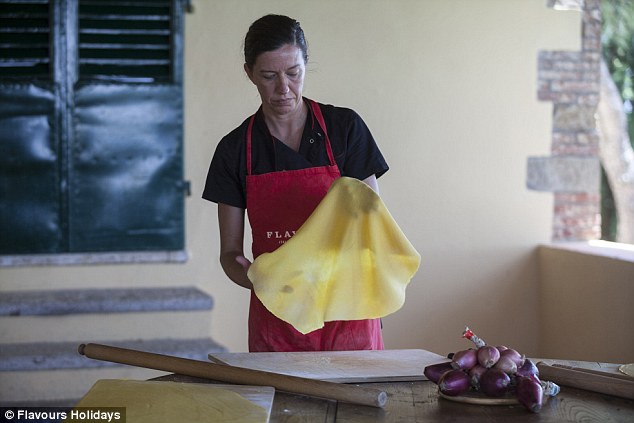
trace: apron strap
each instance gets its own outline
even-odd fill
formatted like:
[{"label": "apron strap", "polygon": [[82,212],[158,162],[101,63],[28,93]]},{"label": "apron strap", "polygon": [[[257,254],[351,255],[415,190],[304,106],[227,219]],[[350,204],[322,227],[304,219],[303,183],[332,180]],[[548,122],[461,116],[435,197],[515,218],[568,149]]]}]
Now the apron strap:
[{"label": "apron strap", "polygon": [[335,166],[336,164],[332,150],[330,141],[328,136],[328,132],[325,123],[321,110],[319,106],[316,102],[312,100],[308,100],[311,106],[313,112],[323,130],[325,135],[326,147],[331,166]]},{"label": "apron strap", "polygon": [[252,153],[251,155],[252,149],[251,147],[252,143],[252,129],[255,118],[255,114],[251,116],[248,126],[246,136],[247,149],[246,153],[247,167],[247,175],[252,175]]},{"label": "apron strap", "polygon": [[[325,144],[328,156],[330,162],[330,166],[335,166],[336,164],[332,150],[331,145],[326,126],[320,107],[314,100],[308,100],[312,110],[319,124],[324,131],[325,139]],[[247,175],[252,175],[252,130],[255,119],[255,114],[250,117],[247,129],[246,136],[247,149],[246,153],[247,165]]]}]

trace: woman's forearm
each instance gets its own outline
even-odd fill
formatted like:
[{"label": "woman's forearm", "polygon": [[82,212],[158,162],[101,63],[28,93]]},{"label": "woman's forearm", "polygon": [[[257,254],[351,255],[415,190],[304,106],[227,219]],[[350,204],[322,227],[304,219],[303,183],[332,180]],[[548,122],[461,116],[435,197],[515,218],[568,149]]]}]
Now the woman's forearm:
[{"label": "woman's forearm", "polygon": [[226,275],[235,283],[248,289],[254,288],[247,276],[248,269],[251,264],[249,260],[245,258],[243,250],[244,228],[244,220],[245,210],[220,203],[218,206],[218,217],[220,233],[220,263]]}]

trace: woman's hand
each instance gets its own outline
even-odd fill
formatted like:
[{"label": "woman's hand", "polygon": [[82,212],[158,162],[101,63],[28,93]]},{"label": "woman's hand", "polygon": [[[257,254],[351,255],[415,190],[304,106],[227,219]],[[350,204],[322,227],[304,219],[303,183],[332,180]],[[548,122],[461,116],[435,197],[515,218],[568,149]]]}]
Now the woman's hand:
[{"label": "woman's hand", "polygon": [[242,256],[236,256],[235,260],[244,268],[245,273],[248,273],[249,267],[250,267],[252,263],[246,257]]}]

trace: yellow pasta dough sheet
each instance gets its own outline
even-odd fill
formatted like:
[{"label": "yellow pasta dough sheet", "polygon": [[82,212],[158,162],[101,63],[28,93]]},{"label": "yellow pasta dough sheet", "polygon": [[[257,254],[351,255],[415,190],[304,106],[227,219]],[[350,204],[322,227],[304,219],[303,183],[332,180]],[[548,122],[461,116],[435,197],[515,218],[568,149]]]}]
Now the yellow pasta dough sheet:
[{"label": "yellow pasta dough sheet", "polygon": [[304,334],[323,327],[324,322],[339,320],[357,320],[383,317],[400,309],[404,303],[406,287],[419,268],[421,257],[398,226],[379,195],[363,182],[354,178],[342,177],[334,182],[327,194],[296,234],[274,252],[261,254],[249,268],[248,275],[254,286],[254,292],[267,309],[279,318],[287,322]]},{"label": "yellow pasta dough sheet", "polygon": [[171,382],[105,379],[97,381],[84,397],[76,405],[74,409],[87,407],[93,409],[104,407],[125,407],[126,423],[200,422],[229,423],[268,423],[275,389],[271,387],[258,387]]}]

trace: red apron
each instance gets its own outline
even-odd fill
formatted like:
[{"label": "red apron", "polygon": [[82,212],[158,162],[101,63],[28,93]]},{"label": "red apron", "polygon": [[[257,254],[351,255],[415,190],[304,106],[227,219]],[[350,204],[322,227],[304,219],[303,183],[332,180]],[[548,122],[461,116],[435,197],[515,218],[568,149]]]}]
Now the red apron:
[{"label": "red apron", "polygon": [[[247,150],[247,169],[246,184],[247,210],[252,232],[253,241],[252,250],[254,259],[262,253],[274,251],[294,234],[309,216],[326,194],[333,181],[341,176],[334,159],[324,120],[319,107],[314,101],[308,101],[325,135],[325,143],[330,165],[289,171],[279,171],[258,175],[252,175],[251,158],[252,131],[255,115],[251,117],[246,134]],[[249,351],[254,352],[281,351],[310,351],[384,349],[379,319],[326,322],[324,327],[304,335],[298,331],[291,325],[274,316],[260,301],[252,290],[251,295],[249,315]]]}]

